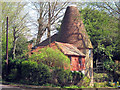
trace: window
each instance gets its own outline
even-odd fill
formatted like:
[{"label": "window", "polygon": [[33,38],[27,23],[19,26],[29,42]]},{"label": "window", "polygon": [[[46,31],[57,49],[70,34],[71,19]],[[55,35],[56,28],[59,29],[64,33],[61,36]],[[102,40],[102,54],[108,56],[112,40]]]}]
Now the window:
[{"label": "window", "polygon": [[71,56],[69,56],[68,57],[71,61]]},{"label": "window", "polygon": [[82,57],[79,57],[79,65],[82,65]]},{"label": "window", "polygon": [[68,56],[68,58],[70,59],[70,63],[72,66],[71,61],[71,56]]},{"label": "window", "polygon": [[89,51],[89,57],[91,57],[92,50],[90,48]]}]

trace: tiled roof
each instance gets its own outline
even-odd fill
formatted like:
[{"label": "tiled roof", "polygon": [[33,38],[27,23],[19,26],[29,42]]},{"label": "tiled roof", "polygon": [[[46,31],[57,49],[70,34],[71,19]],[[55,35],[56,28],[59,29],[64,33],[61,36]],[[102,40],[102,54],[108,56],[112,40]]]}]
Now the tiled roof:
[{"label": "tiled roof", "polygon": [[59,49],[66,55],[73,55],[80,56],[84,56],[86,55],[81,52],[79,51],[81,50],[76,49],[78,48],[74,46],[74,45],[66,43],[56,42],[55,42]]},{"label": "tiled roof", "polygon": [[[49,38],[47,38],[47,39],[43,41],[39,44],[38,43],[37,47],[40,46],[47,46],[49,43]],[[58,34],[53,34],[55,35],[51,36],[51,43],[57,40]]]},{"label": "tiled roof", "polygon": [[85,56],[85,54],[84,54],[78,49],[77,48],[77,47],[72,44],[67,43],[63,43],[55,41],[45,46],[37,46],[36,48],[32,49],[31,53],[32,52],[38,52],[41,48],[45,48],[49,47],[54,49],[58,49],[59,50],[66,55],[70,55],[79,56]]}]

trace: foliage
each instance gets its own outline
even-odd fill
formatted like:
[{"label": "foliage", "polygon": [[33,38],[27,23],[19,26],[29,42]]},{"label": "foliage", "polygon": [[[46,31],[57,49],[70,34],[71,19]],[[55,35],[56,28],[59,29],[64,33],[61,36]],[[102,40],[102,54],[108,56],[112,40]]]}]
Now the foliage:
[{"label": "foliage", "polygon": [[115,53],[117,48],[116,48],[118,44],[117,40],[118,32],[117,34],[118,30],[118,20],[117,20],[113,17],[106,13],[107,12],[97,10],[93,8],[94,9],[88,8],[84,8],[84,9],[80,11],[82,15],[84,21],[85,27],[89,35],[94,48],[93,50],[94,56],[93,54],[95,61],[96,59],[104,61],[107,59],[112,59]]},{"label": "foliage", "polygon": [[112,61],[109,60],[107,60],[104,62],[104,66],[108,71],[112,71],[115,70],[116,71],[117,70],[117,66],[114,61],[110,60]]},{"label": "foliage", "polygon": [[59,85],[63,87],[64,85],[68,85],[69,83],[72,79],[73,78],[70,70],[67,70],[56,68],[52,71],[52,82],[50,82],[56,84],[54,85]]},{"label": "foliage", "polygon": [[99,83],[94,83],[94,87],[96,88],[107,87],[107,83],[105,82],[101,82]]},{"label": "foliage", "polygon": [[48,84],[47,83],[53,86],[55,85],[56,86],[63,86],[61,87],[68,85],[74,85],[78,83],[80,82],[78,81],[80,81],[82,77],[82,73],[80,72],[72,72],[68,69],[69,70],[65,70],[62,68],[58,68],[60,67],[56,68],[56,67],[52,68],[48,67],[49,66],[42,63],[40,63],[38,64],[37,62],[29,60],[21,59],[10,59],[9,62],[9,67],[8,65],[9,71],[7,75],[6,70],[6,63],[4,59],[2,66],[3,71],[2,76],[3,80],[25,84],[43,85],[44,85]]},{"label": "foliage", "polygon": [[80,79],[81,81],[84,75],[83,76],[82,72],[78,72],[74,71],[75,72],[71,72],[73,77],[72,82],[72,84],[77,85],[80,81]]},{"label": "foliage", "polygon": [[64,87],[73,85],[77,85],[79,83],[83,76],[81,72],[75,72],[77,71],[72,72],[69,70],[67,70],[56,68],[54,70],[53,68],[52,75],[52,83],[56,85],[59,85],[64,88]]},{"label": "foliage", "polygon": [[81,86],[79,87],[83,86],[85,87],[89,86],[91,79],[90,81],[90,77],[89,79],[88,77],[84,75],[83,77],[77,85],[77,86]]},{"label": "foliage", "polygon": [[109,76],[105,73],[94,73],[94,79],[97,83],[97,80],[99,82],[108,81],[109,80]]},{"label": "foliage", "polygon": [[50,80],[50,70],[48,66],[41,63],[39,65],[37,62],[24,60],[25,59],[21,60],[12,60],[12,58],[9,62],[9,66],[8,67],[9,69],[8,76],[6,76],[6,64],[4,60],[2,67],[3,71],[2,76],[4,80],[15,82],[26,84],[37,84],[41,85],[49,82]]},{"label": "foliage", "polygon": [[97,10],[93,8],[84,8],[84,9],[80,11],[82,15],[84,21],[85,27],[90,37],[91,41],[93,45],[93,54],[94,60],[96,60],[104,62],[105,69],[108,71],[111,71],[112,73],[109,74],[115,74],[112,76],[117,77],[119,76],[115,73],[114,72],[116,72],[118,65],[117,67],[113,60],[114,58],[114,60],[119,59],[119,38],[118,40],[119,33],[118,20],[114,19],[116,18],[111,16],[106,12],[98,9],[99,10]]},{"label": "foliage", "polygon": [[62,68],[66,67],[67,69],[67,66],[69,70],[70,62],[70,61],[68,57],[63,54],[63,53],[58,50],[54,50],[51,48],[42,48],[42,50],[41,48],[39,52],[35,52],[30,56],[29,60],[36,61],[39,63],[41,62],[51,67],[57,67]]},{"label": "foliage", "polygon": [[21,34],[23,36],[26,32],[29,29],[26,26],[26,22],[27,12],[24,12],[24,6],[26,6],[26,3],[18,2],[2,2],[1,4],[2,10],[1,8],[2,14],[1,20],[2,22],[1,26],[2,30],[2,54],[3,58],[2,58],[3,60],[7,58],[5,58],[6,50],[6,17],[8,17],[8,47],[9,57],[13,57],[11,56],[15,57],[16,42],[18,38],[21,38]]},{"label": "foliage", "polygon": [[18,40],[16,42],[16,57],[22,55],[24,52],[28,50],[28,47],[27,38],[25,38],[25,37],[21,35],[20,39],[19,37]]},{"label": "foliage", "polygon": [[21,70],[20,72],[21,64],[21,62],[25,60],[26,59],[14,59],[14,60],[11,58],[9,58],[8,70],[8,74],[7,76],[6,65],[6,60],[3,60],[2,65],[2,78],[5,80],[12,81],[16,80],[16,81],[20,79],[21,76],[20,75]]},{"label": "foliage", "polygon": [[110,60],[106,60],[103,65],[104,65],[105,69],[109,72],[109,75],[110,73],[114,81],[118,81],[120,77],[120,73],[119,69],[120,67],[118,63],[117,65],[114,61]]},{"label": "foliage", "polygon": [[49,82],[50,74],[48,66],[45,65],[41,63],[39,64],[36,63],[38,62],[30,61],[24,61],[23,63],[22,61],[22,66],[21,71],[22,71],[21,75],[22,73],[22,80],[23,78],[24,82],[28,82],[26,83],[31,84],[32,83],[33,84],[37,84],[41,85]]}]

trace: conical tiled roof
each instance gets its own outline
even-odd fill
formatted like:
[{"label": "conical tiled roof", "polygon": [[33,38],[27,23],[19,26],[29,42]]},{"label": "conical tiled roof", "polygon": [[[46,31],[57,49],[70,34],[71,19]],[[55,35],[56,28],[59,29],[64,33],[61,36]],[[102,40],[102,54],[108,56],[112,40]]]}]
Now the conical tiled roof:
[{"label": "conical tiled roof", "polygon": [[63,19],[61,27],[61,31],[59,33],[59,39],[58,41],[66,43],[74,44],[76,47],[80,49],[85,48],[93,48],[90,40],[88,36],[82,21],[80,15],[79,11],[78,11],[77,7],[72,6],[68,6],[66,10],[65,15]]}]

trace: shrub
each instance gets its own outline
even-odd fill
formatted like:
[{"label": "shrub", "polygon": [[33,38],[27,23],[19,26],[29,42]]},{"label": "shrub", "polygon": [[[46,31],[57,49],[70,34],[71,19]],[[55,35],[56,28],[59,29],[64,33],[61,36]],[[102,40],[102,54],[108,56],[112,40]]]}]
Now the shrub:
[{"label": "shrub", "polygon": [[[28,84],[31,83],[37,83],[36,78],[35,80],[34,75],[36,75],[36,73],[33,73],[37,71],[37,67],[38,67],[36,62],[28,61],[23,61],[21,65],[21,77],[24,81],[24,82]],[[34,79],[34,80],[33,81],[33,79]]]},{"label": "shrub", "polygon": [[57,67],[62,68],[66,67],[69,68],[70,66],[70,61],[68,57],[64,55],[61,51],[57,50],[53,50],[52,48],[43,48],[38,51],[40,52],[35,52],[31,55],[29,59],[33,61],[37,61],[38,63],[42,63],[41,62],[51,67]]},{"label": "shrub", "polygon": [[25,83],[30,84],[40,84],[41,85],[49,82],[50,78],[50,74],[49,67],[41,63],[39,64],[36,63],[38,62],[30,61],[26,61],[22,62],[22,70],[21,68],[22,74],[21,72],[22,78],[25,82]]},{"label": "shrub", "polygon": [[6,61],[4,59],[2,62],[2,79],[6,80]]},{"label": "shrub", "polygon": [[59,85],[63,87],[64,86],[77,85],[77,83],[79,83],[83,75],[81,72],[75,72],[77,71],[71,72],[70,70],[66,70],[57,68],[55,68],[52,73],[52,82],[50,82],[56,85]]},{"label": "shrub", "polygon": [[43,64],[44,63],[40,63],[38,66],[38,72],[39,70],[38,76],[39,74],[38,79],[39,81],[37,82],[41,85],[44,84],[49,83],[51,79],[51,75],[50,70],[48,66]]},{"label": "shrub", "polygon": [[77,85],[81,87],[82,86],[86,87],[89,86],[91,80],[86,76],[84,75],[83,77]]},{"label": "shrub", "polygon": [[96,88],[105,87],[107,84],[107,82],[103,82],[97,83],[98,82],[94,83],[94,87]]},{"label": "shrub", "polygon": [[7,81],[18,82],[16,83],[31,84],[39,84],[41,85],[49,82],[50,81],[50,77],[51,75],[50,70],[48,66],[41,63],[39,64],[36,62],[28,60],[30,61],[28,61],[23,59],[23,60],[18,59],[14,60],[10,59],[12,60],[9,60],[8,69],[9,69],[8,76],[6,73],[6,65],[5,60],[3,61],[2,68],[3,69],[2,72],[3,70],[2,74],[2,78]]},{"label": "shrub", "polygon": [[62,87],[66,85],[70,85],[68,84],[72,81],[72,77],[73,78],[70,70],[66,70],[57,68],[54,70],[53,69],[52,76],[52,82],[50,83],[54,83],[53,84],[62,86]]},{"label": "shrub", "polygon": [[98,80],[99,82],[108,81],[109,79],[107,74],[105,73],[94,73],[94,79],[97,83]]},{"label": "shrub", "polygon": [[20,78],[20,74],[21,70],[20,72],[21,64],[21,62],[25,60],[23,59],[19,60],[21,59],[14,59],[14,60],[10,58],[9,61],[8,67],[8,71],[6,71],[6,61],[4,60],[2,64],[2,77],[4,80],[11,81],[18,81]]},{"label": "shrub", "polygon": [[77,83],[79,83],[83,76],[82,72],[77,72],[75,71],[70,73],[72,73],[73,81],[72,79],[72,84],[77,85]]}]

